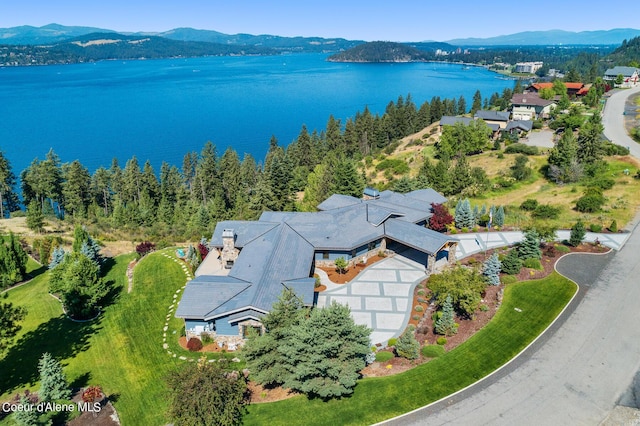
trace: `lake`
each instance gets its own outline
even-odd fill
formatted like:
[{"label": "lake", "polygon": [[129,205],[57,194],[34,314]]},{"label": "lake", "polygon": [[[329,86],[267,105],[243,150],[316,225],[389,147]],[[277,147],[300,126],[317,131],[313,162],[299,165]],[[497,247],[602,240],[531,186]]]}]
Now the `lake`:
[{"label": "lake", "polygon": [[157,172],[162,161],[180,166],[185,152],[200,151],[206,141],[214,141],[220,154],[231,145],[239,154],[250,153],[259,161],[263,160],[272,134],[277,137],[281,145],[287,145],[297,136],[304,123],[310,131],[324,129],[330,114],[344,122],[366,106],[374,113],[382,114],[388,103],[410,93],[417,107],[434,96],[451,99],[464,95],[469,107],[476,89],[486,97],[514,84],[483,68],[439,63],[348,64],[327,62],[325,54],[300,54],[263,57],[218,57],[137,61],[106,61],[88,64],[13,68],[0,68],[0,148],[11,163],[16,176],[36,157],[42,159],[51,147],[65,163],[77,159],[92,171],[103,164],[107,168],[115,156],[122,165],[135,154],[141,164],[150,159]]}]

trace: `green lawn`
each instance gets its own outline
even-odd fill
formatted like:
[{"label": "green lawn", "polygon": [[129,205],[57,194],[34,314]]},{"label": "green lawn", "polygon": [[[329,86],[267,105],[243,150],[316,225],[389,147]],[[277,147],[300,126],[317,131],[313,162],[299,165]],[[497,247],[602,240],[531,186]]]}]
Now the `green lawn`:
[{"label": "green lawn", "polygon": [[168,355],[162,348],[162,336],[165,319],[173,295],[185,282],[185,275],[178,265],[155,253],[141,263],[135,272],[133,293],[128,294],[125,273],[127,265],[134,255],[121,256],[112,261],[107,277],[117,289],[113,302],[97,321],[86,323],[74,323],[63,316],[60,304],[47,293],[47,274],[41,275],[28,284],[10,291],[8,300],[27,307],[29,314],[23,324],[23,330],[16,343],[0,361],[0,400],[4,400],[24,388],[37,389],[37,361],[43,352],[48,351],[63,363],[67,377],[74,386],[99,385],[114,401],[123,424],[162,424],[166,422],[166,393],[163,377],[181,361]]},{"label": "green lawn", "polygon": [[412,410],[437,400],[465,387],[495,370],[517,354],[548,326],[576,292],[576,285],[555,273],[544,279],[513,284],[506,288],[503,304],[493,320],[484,328],[462,345],[438,358],[404,373],[389,377],[365,379],[359,383],[352,397],[328,402],[308,399],[302,396],[274,403],[254,405],[249,407],[250,414],[246,416],[245,423],[249,425],[297,424],[303,418],[306,424],[329,425],[342,424],[371,424]]},{"label": "green lawn", "polygon": [[[127,293],[125,270],[133,255],[121,256],[112,261],[107,277],[117,289],[114,299],[98,320],[87,323],[74,323],[63,316],[60,304],[47,293],[48,274],[40,274],[31,282],[8,292],[8,301],[27,307],[29,313],[14,346],[0,360],[0,401],[6,400],[22,389],[38,389],[37,362],[43,352],[48,351],[63,363],[65,372],[75,387],[99,384],[114,402],[123,424],[138,424],[153,425],[166,423],[167,400],[164,379],[167,373],[184,362],[170,355],[162,347],[162,333],[169,307],[177,290],[184,284],[185,276],[178,263],[169,260],[159,254],[152,254],[137,266],[132,294]],[[410,410],[438,399],[465,386],[493,371],[517,353],[547,326],[574,293],[575,286],[557,274],[543,280],[510,285],[506,290],[503,305],[493,321],[462,346],[428,363],[400,375],[384,378],[361,380],[353,397],[325,403],[300,397],[275,403],[250,406],[247,424],[297,424],[300,419],[317,424],[369,424]],[[195,358],[187,351],[178,350],[176,341],[182,327],[181,320],[171,319],[167,330],[169,349],[177,354]],[[7,417],[0,424],[12,424]]]}]

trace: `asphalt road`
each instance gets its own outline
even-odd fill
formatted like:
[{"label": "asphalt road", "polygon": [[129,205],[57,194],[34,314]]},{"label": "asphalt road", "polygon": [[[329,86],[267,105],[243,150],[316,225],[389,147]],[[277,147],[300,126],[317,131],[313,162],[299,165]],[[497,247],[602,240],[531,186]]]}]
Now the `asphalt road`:
[{"label": "asphalt road", "polygon": [[[636,228],[640,219],[639,214],[630,226],[634,230],[623,249],[615,254],[604,257],[581,255],[568,258],[558,268],[581,281],[580,291],[562,316],[547,333],[509,365],[465,391],[387,423],[395,425],[598,425],[604,420],[629,387],[640,367],[640,328],[638,324],[640,299],[640,231]],[[609,100],[603,118],[606,136],[618,144],[631,147],[631,153],[640,159],[640,146],[631,140],[622,129],[624,104],[628,95],[640,91],[640,87],[615,93]]]},{"label": "asphalt road", "polygon": [[624,117],[623,113],[625,109],[625,100],[631,95],[640,92],[640,86],[630,89],[621,90],[613,94],[608,100],[606,104],[602,121],[605,128],[604,133],[607,138],[618,145],[629,147],[632,155],[637,158],[640,158],[640,144],[636,143],[633,139],[629,137],[624,126]]}]

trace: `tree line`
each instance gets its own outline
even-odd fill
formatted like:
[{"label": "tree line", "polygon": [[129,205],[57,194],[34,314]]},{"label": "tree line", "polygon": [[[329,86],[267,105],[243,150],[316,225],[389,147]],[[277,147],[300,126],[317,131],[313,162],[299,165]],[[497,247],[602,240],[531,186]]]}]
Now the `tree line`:
[{"label": "tree line", "polygon": [[[363,157],[393,150],[399,139],[416,132],[439,120],[444,115],[457,115],[491,105],[498,107],[507,105],[513,91],[506,88],[502,94],[495,94],[483,102],[480,92],[476,92],[470,109],[464,97],[445,99],[436,96],[417,107],[410,94],[389,103],[383,114],[374,114],[366,107],[344,122],[330,115],[325,129],[310,131],[303,125],[298,136],[286,147],[280,145],[276,137],[271,138],[267,155],[262,163],[247,153],[242,160],[231,146],[220,155],[212,142],[207,142],[200,152],[189,152],[184,155],[181,167],[163,162],[158,173],[148,161],[141,163],[135,155],[122,165],[115,157],[108,167],[101,166],[92,173],[78,160],[64,164],[54,150],[50,150],[43,159],[35,158],[28,167],[20,172],[20,190],[29,226],[37,231],[43,228],[43,218],[56,216],[74,223],[94,225],[100,230],[122,229],[137,232],[142,229],[147,238],[197,238],[209,235],[216,222],[231,219],[250,220],[258,218],[263,211],[303,210],[311,211],[332,193],[360,196],[367,180],[357,164]],[[20,208],[15,175],[7,158],[0,152],[0,214],[4,217]]]}]

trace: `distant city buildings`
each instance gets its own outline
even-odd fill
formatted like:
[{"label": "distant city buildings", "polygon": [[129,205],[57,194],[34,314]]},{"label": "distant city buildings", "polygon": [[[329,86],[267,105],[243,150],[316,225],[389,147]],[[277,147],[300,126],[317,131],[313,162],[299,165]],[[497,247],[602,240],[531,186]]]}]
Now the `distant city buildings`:
[{"label": "distant city buildings", "polygon": [[516,63],[515,68],[515,72],[518,73],[528,73],[533,74],[543,66],[543,62],[539,61],[535,61],[537,62],[522,62]]}]

